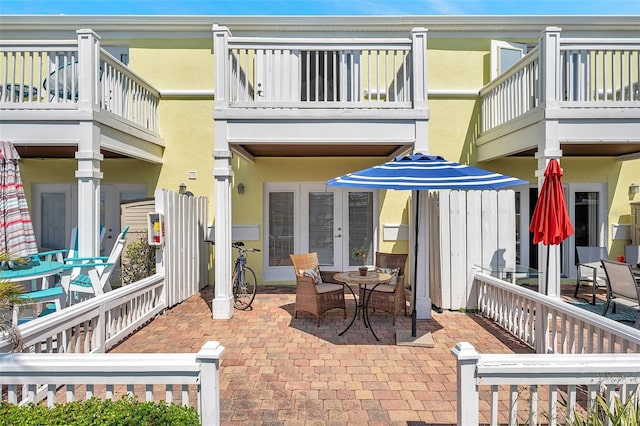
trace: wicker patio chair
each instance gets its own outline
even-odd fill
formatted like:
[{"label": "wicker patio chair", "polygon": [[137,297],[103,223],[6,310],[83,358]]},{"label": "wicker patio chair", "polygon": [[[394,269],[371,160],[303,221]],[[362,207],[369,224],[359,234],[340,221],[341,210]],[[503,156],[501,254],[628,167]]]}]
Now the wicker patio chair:
[{"label": "wicker patio chair", "polygon": [[[372,293],[368,302],[368,308],[373,311],[380,310],[390,313],[393,318],[393,325],[395,325],[395,318],[402,310],[407,316],[406,303],[406,296],[404,282],[404,272],[407,254],[396,254],[376,252],[375,261],[375,265],[378,269],[383,268],[387,271],[391,269],[398,268],[398,276],[395,285],[385,284],[378,285]],[[364,302],[364,288],[360,288],[360,300]]]},{"label": "wicker patio chair", "polygon": [[[332,279],[335,272],[319,270],[319,262],[316,252],[304,254],[290,254],[296,278],[296,295],[294,315],[297,319],[297,312],[301,311],[310,313],[316,317],[318,327],[321,315],[332,309],[339,308],[343,310],[345,320],[346,318],[346,313],[344,293],[344,288],[342,284],[338,284]],[[305,275],[305,271],[311,271],[317,269],[320,273],[319,282],[308,272]]]}]

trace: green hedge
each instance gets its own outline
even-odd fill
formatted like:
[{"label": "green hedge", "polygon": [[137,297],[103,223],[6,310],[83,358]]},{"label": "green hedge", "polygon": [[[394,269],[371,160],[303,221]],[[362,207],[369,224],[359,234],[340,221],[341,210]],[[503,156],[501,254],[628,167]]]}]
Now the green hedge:
[{"label": "green hedge", "polygon": [[115,401],[92,398],[86,401],[77,401],[61,404],[56,404],[51,409],[45,406],[32,404],[22,407],[4,402],[0,405],[0,425],[15,426],[46,426],[50,425],[105,426],[168,426],[172,425],[191,426],[200,426],[199,416],[195,408],[172,404],[148,402],[140,402],[133,397],[125,397],[121,400]]}]

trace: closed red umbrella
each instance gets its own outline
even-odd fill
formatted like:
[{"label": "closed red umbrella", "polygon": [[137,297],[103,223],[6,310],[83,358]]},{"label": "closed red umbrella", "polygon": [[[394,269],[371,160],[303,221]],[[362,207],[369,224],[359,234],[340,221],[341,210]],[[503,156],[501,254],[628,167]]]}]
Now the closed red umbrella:
[{"label": "closed red umbrella", "polygon": [[[534,244],[542,243],[547,246],[559,244],[574,233],[574,230],[569,217],[566,205],[562,184],[562,177],[563,173],[557,160],[551,159],[547,166],[544,175],[545,176],[532,217],[529,231],[533,233],[533,240]],[[549,257],[547,254],[547,280],[548,282]]]},{"label": "closed red umbrella", "polygon": [[18,167],[19,156],[13,144],[7,141],[0,141],[0,251],[7,252],[15,257],[28,257],[37,252],[36,240]]}]

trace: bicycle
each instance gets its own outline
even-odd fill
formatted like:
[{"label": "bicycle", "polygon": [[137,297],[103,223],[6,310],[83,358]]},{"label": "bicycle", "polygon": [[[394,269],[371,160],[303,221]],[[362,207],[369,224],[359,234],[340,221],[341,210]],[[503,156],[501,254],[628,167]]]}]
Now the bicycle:
[{"label": "bicycle", "polygon": [[250,308],[256,294],[257,282],[256,276],[253,270],[247,266],[246,252],[260,252],[260,250],[255,248],[245,248],[243,242],[234,242],[231,246],[238,250],[238,256],[235,261],[232,279],[233,286],[234,308],[241,310],[246,310]]}]

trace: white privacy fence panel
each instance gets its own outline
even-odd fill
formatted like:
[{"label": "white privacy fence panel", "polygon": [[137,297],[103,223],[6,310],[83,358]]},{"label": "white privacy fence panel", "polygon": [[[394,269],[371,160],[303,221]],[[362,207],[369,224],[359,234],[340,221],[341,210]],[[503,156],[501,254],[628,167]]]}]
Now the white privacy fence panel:
[{"label": "white privacy fence panel", "polygon": [[477,298],[473,284],[473,271],[480,265],[494,269],[503,266],[512,266],[516,263],[515,194],[514,190],[488,191],[455,191],[443,190],[429,193],[430,243],[430,294],[433,304],[439,308],[454,310],[475,308]]},{"label": "white privacy fence panel", "polygon": [[218,342],[208,341],[197,354],[177,353],[149,354],[36,354],[32,353],[0,354],[0,386],[2,390],[2,400],[14,404],[24,404],[42,400],[39,394],[43,394],[46,404],[51,407],[56,403],[84,400],[94,397],[116,400],[125,395],[136,395],[139,401],[175,403],[196,408],[200,416],[202,425],[216,425],[220,423],[219,374],[220,358],[225,349]]},{"label": "white privacy fence panel", "polygon": [[[161,273],[87,300],[41,318],[35,319],[19,326],[25,352],[40,353],[104,353],[131,334],[165,309],[162,294],[165,279]],[[0,340],[0,353],[9,352],[13,346],[6,340]]]},{"label": "white privacy fence panel", "polygon": [[545,295],[510,283],[480,272],[476,272],[474,282],[478,298],[476,304],[481,313],[511,333],[515,337],[531,346],[539,353],[581,354],[586,353],[640,353],[640,330]]},{"label": "white privacy fence panel", "polygon": [[584,415],[587,410],[597,404],[596,397],[602,397],[608,407],[613,407],[615,397],[623,403],[632,398],[638,405],[640,384],[640,354],[527,355],[521,354],[479,354],[470,343],[460,342],[451,351],[457,358],[457,425],[498,424],[518,425],[523,424],[536,425],[540,424],[559,425],[575,419],[576,413]]},{"label": "white privacy fence panel", "polygon": [[165,224],[165,242],[162,256],[165,276],[164,301],[168,309],[194,295],[208,284],[208,258],[209,248],[205,241],[207,234],[207,198],[188,196],[165,190],[157,190],[155,194],[157,211],[164,214]]}]

